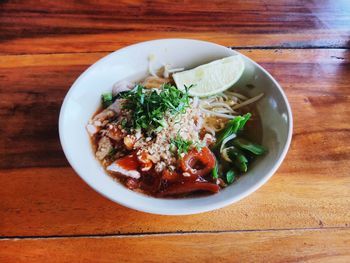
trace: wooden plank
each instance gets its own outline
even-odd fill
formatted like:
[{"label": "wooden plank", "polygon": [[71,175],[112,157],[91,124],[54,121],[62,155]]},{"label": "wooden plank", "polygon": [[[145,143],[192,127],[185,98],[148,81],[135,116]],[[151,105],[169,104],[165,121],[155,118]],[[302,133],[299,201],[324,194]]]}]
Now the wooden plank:
[{"label": "wooden plank", "polygon": [[[283,63],[328,64],[342,65],[348,63],[350,59],[348,50],[340,49],[275,49],[271,50],[267,49],[236,49],[240,52],[254,60],[260,63]],[[4,55],[0,56],[0,69],[36,67],[45,66],[45,67],[52,66],[87,66],[95,62],[99,59],[109,54],[111,52],[94,52],[92,53],[78,53],[56,54],[45,54],[9,55]]]},{"label": "wooden plank", "polygon": [[[65,94],[72,83],[87,66],[106,54],[104,53],[81,54],[69,54],[10,56],[0,56],[0,74],[1,82],[0,91],[2,99],[0,103],[0,168],[68,166],[61,149],[57,134],[57,128],[59,109]],[[297,134],[304,131],[306,126],[309,132],[324,129],[319,132],[325,131],[337,121],[338,128],[345,129],[349,128],[345,118],[349,118],[348,107],[350,90],[348,86],[350,75],[349,61],[350,61],[349,51],[336,49],[337,50],[242,50],[243,53],[265,66],[280,82],[290,98],[296,121],[295,130]],[[323,117],[332,113],[332,119]]]},{"label": "wooden plank", "polygon": [[349,47],[350,30],[348,26],[350,21],[349,14],[350,6],[347,0],[330,1],[269,1],[257,0],[241,1],[233,3],[229,1],[174,1],[170,4],[166,1],[161,0],[153,1],[132,0],[126,1],[84,1],[83,4],[77,1],[68,3],[67,1],[42,2],[32,1],[5,1],[0,4],[0,27],[2,28],[0,53],[9,54],[111,51],[130,44],[151,39],[179,37],[192,38],[217,42],[226,46],[275,47],[301,48],[310,47]]},{"label": "wooden plank", "polygon": [[198,32],[183,32],[160,30],[155,32],[142,30],[130,30],[123,32],[118,31],[113,33],[85,34],[46,35],[41,37],[25,37],[0,41],[0,54],[44,54],[82,52],[111,52],[129,45],[156,39],[169,38],[181,38],[194,39],[212,42],[222,45],[237,48],[305,48],[349,48],[349,42],[350,30],[329,30],[325,29],[311,30],[301,30],[295,33],[270,33],[265,36],[263,32],[259,33],[245,33],[232,29],[231,32],[210,31]]},{"label": "wooden plank", "polygon": [[[274,177],[264,186],[252,195],[237,203],[222,209],[202,214],[186,216],[159,216],[138,212],[118,205],[104,198],[89,187],[69,168],[37,168],[1,171],[0,176],[0,184],[6,186],[0,193],[0,236],[35,236],[134,233],[235,230],[254,229],[280,229],[326,227],[350,227],[350,189],[349,162],[345,160],[336,161],[307,159],[300,163],[296,162],[307,157],[306,147],[299,148],[301,139],[297,138],[287,159]],[[299,160],[294,159],[298,154],[302,154]],[[315,140],[311,139],[310,145],[315,145]],[[307,135],[305,141],[312,137]]]},{"label": "wooden plank", "polygon": [[350,229],[330,229],[326,230],[269,231],[225,233],[169,235],[114,237],[97,238],[91,237],[67,238],[0,240],[0,262],[7,262],[92,262],[215,262],[350,262]]},{"label": "wooden plank", "polygon": [[[97,58],[100,54],[72,54],[25,56],[0,56],[0,75],[2,79],[0,109],[0,184],[6,186],[0,193],[0,235],[5,236],[57,235],[115,233],[192,231],[206,230],[260,229],[350,226],[350,145],[345,143],[350,140],[349,104],[350,100],[348,85],[350,75],[349,52],[341,50],[247,50],[244,53],[262,63],[283,85],[289,97],[293,111],[295,124],[293,141],[287,158],[277,174],[271,181],[256,193],[243,201],[222,210],[200,215],[181,217],[155,216],[133,211],[117,205],[103,198],[83,183],[67,164],[58,142],[57,123],[59,106],[68,87],[85,66]],[[57,65],[50,64],[53,59]]]}]

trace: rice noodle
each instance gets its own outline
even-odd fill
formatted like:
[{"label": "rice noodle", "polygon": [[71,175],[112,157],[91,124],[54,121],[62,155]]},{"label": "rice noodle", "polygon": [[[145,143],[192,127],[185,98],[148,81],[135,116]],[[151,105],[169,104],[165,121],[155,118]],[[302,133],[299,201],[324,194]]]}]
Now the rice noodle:
[{"label": "rice noodle", "polygon": [[244,106],[246,106],[257,101],[265,95],[262,93],[258,95],[243,102],[232,107],[232,109],[235,109],[233,110],[240,108]]},{"label": "rice noodle", "polygon": [[245,96],[241,94],[234,92],[229,91],[225,91],[225,93],[231,96],[237,97],[238,98],[242,100],[246,100],[249,99]]},{"label": "rice noodle", "polygon": [[154,77],[159,78],[159,77],[154,71],[152,65],[154,64],[152,63],[155,59],[155,56],[153,55],[149,55],[148,60],[149,61],[148,66],[148,72]]},{"label": "rice noodle", "polygon": [[231,135],[224,139],[221,145],[220,149],[220,153],[222,153],[226,143],[235,138],[236,136],[235,132],[234,134]]},{"label": "rice noodle", "polygon": [[227,109],[228,111],[233,113],[234,112],[232,108],[228,105],[222,102],[218,102],[216,103],[212,103],[207,106],[214,107],[214,108],[217,107],[222,107]]},{"label": "rice noodle", "polygon": [[216,108],[212,109],[213,112],[226,114],[227,112],[227,114],[234,113],[232,111],[225,109],[219,108]]},{"label": "rice noodle", "polygon": [[220,96],[226,100],[228,100],[228,96],[226,94],[222,93],[220,93]]},{"label": "rice noodle", "polygon": [[[265,94],[260,94],[252,98],[248,98],[241,94],[234,92],[230,91],[226,91],[213,96],[206,98],[199,98],[199,106],[200,110],[204,113],[204,128],[209,132],[213,134],[220,131],[225,127],[225,123],[230,119],[234,119],[240,113],[235,110],[248,105],[255,102],[261,98]],[[219,120],[217,117],[222,118]]]},{"label": "rice noodle", "polygon": [[221,155],[225,161],[226,160],[228,162],[232,162],[227,153],[227,151],[230,147],[229,148],[225,148],[222,152]]},{"label": "rice noodle", "polygon": [[216,116],[228,119],[234,119],[236,116],[225,114],[220,113],[204,109],[200,107],[200,110],[207,114]]}]

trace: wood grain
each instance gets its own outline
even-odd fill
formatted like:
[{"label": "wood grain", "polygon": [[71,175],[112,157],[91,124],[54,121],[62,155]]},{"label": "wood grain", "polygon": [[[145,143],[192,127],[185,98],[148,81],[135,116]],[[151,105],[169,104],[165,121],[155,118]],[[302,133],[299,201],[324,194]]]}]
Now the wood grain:
[{"label": "wood grain", "polygon": [[[338,162],[342,169],[333,169],[337,161],[325,160],[323,165],[317,168],[321,162],[311,160],[317,164],[312,168],[308,161],[295,165],[299,161],[292,157],[301,153],[306,149],[294,150],[299,148],[301,141],[297,138],[298,142],[294,144],[291,153],[277,174],[264,186],[255,193],[241,201],[235,204],[216,211],[197,215],[176,217],[172,216],[159,216],[138,212],[118,205],[104,198],[89,187],[69,168],[52,168],[8,170],[0,173],[0,184],[6,186],[0,193],[0,236],[14,237],[19,236],[55,236],[86,235],[167,232],[209,231],[275,229],[308,228],[339,227],[350,227],[350,181],[348,164],[345,160]],[[310,140],[314,142],[313,136],[308,135],[305,140]]]},{"label": "wood grain", "polygon": [[[57,127],[59,110],[65,94],[76,78],[92,63],[106,53],[84,53],[82,54],[69,54],[10,56],[0,56],[0,77],[1,81],[0,92],[1,96],[6,99],[0,100],[0,168],[39,167],[55,167],[68,165],[59,144]],[[350,52],[346,50],[334,49],[336,50],[243,50],[243,53],[259,62],[275,76],[285,89],[291,101],[293,111],[296,119],[295,126],[295,134],[319,132],[321,137],[327,136],[330,129],[335,132],[342,129],[342,133],[337,132],[343,139],[348,136],[349,122],[348,106],[350,90],[348,86],[350,75]],[[331,114],[332,118],[324,118],[324,116]],[[345,152],[344,159],[348,156]]]},{"label": "wood grain", "polygon": [[350,145],[346,143],[350,138],[350,99],[348,86],[350,75],[349,50],[335,50],[244,50],[243,53],[261,63],[279,80],[286,91],[292,106],[295,122],[293,141],[286,160],[272,180],[255,194],[236,204],[221,210],[200,215],[181,217],[154,216],[130,210],[112,203],[99,195],[82,182],[67,164],[58,142],[57,121],[60,104],[69,86],[86,66],[105,54],[100,53],[21,56],[0,56],[0,76],[2,80],[1,95],[7,99],[0,102],[0,184],[6,186],[0,193],[0,236],[45,236],[113,234],[117,233],[238,230],[251,229],[275,229],[321,227],[350,227]]},{"label": "wood grain", "polygon": [[[135,0],[35,1],[9,1],[0,1],[0,186],[0,262],[233,262],[350,262],[350,103],[350,2],[346,0],[329,1],[323,0],[277,1],[253,0],[221,1],[160,0],[150,1]],[[219,210],[197,215],[179,217],[150,215],[125,208],[106,199],[87,186],[68,165],[59,143],[57,122],[61,103],[71,84],[89,65],[110,52],[134,43],[159,38],[191,38],[210,41],[227,46],[241,49],[242,53],[262,64],[283,86],[291,104],[294,117],[294,132],[292,145],[286,159],[274,177],[255,193],[235,204]]]},{"label": "wood grain", "polygon": [[299,48],[316,47],[349,48],[350,25],[350,5],[347,0],[329,1],[325,0],[301,1],[269,1],[259,0],[237,1],[174,1],[170,2],[162,0],[152,1],[131,0],[117,1],[42,1],[32,1],[1,1],[0,6],[0,26],[1,30],[0,41],[0,54],[11,54],[81,52],[111,51],[132,43],[159,38],[185,37],[213,41],[227,46],[246,47],[276,47]]},{"label": "wood grain", "polygon": [[92,262],[215,262],[348,262],[350,255],[350,229],[331,229],[326,230],[270,231],[202,234],[172,235],[165,235],[88,238],[84,237],[70,238],[63,238],[12,240],[0,240],[0,262],[7,262]]}]

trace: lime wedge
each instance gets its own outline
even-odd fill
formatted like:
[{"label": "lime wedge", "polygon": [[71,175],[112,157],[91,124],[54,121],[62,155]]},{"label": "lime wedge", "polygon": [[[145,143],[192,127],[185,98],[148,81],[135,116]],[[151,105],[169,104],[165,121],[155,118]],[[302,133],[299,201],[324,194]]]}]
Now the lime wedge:
[{"label": "lime wedge", "polygon": [[240,55],[232,56],[210,62],[210,63],[202,65],[192,69],[173,74],[173,78],[177,86],[181,90],[183,90],[191,85],[195,85],[189,90],[189,94],[192,96],[204,97],[219,93],[224,91],[229,88],[238,81],[242,74],[244,70],[244,62]]}]

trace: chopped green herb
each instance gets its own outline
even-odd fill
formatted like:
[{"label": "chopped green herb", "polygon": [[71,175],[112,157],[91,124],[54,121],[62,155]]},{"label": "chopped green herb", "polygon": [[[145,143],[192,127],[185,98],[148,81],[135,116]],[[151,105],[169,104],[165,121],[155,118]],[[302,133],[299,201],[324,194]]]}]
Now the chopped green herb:
[{"label": "chopped green herb", "polygon": [[215,165],[213,170],[212,171],[212,175],[213,179],[218,179],[219,175],[218,174],[218,162],[219,161],[215,160]]},{"label": "chopped green herb", "polygon": [[251,113],[246,113],[248,114],[243,115],[243,119],[240,121],[238,129],[235,131],[237,132],[243,129],[246,123],[250,118],[251,117]]},{"label": "chopped green herb", "polygon": [[194,145],[197,150],[197,151],[201,151],[203,147],[207,146],[206,145],[206,142],[204,141],[200,142],[195,143],[195,145]]},{"label": "chopped green herb", "polygon": [[228,184],[232,184],[235,178],[235,176],[236,176],[234,171],[233,170],[229,170],[226,174],[226,180]]},{"label": "chopped green herb", "polygon": [[256,155],[261,155],[265,153],[266,151],[266,149],[262,146],[251,142],[245,139],[241,138],[237,138],[233,140],[233,145],[234,145],[243,150],[249,151],[250,152]]},{"label": "chopped green herb", "polygon": [[113,148],[109,151],[108,156],[108,157],[112,157],[117,153],[117,149]]},{"label": "chopped green herb", "polygon": [[247,168],[248,162],[248,160],[237,148],[233,147],[229,147],[227,151],[227,153],[229,157],[232,161],[235,166],[242,172],[247,172],[248,166]]},{"label": "chopped green herb", "polygon": [[124,118],[122,119],[120,125],[121,123],[122,128],[126,128],[127,121],[128,120]]},{"label": "chopped green herb", "polygon": [[243,116],[238,116],[228,122],[222,132],[218,135],[216,143],[214,146],[214,148],[218,149],[225,138],[226,138],[231,135],[236,133],[242,129],[248,120],[251,116],[251,115],[252,114],[248,113]]},{"label": "chopped green herb", "polygon": [[189,101],[188,88],[186,87],[184,92],[169,84],[165,84],[161,90],[149,90],[138,84],[133,90],[121,94],[121,98],[125,99],[124,108],[130,111],[132,115],[132,118],[128,126],[136,129],[140,128],[149,133],[160,131],[165,125],[164,115],[168,112],[172,113],[170,114],[184,113],[189,106]]},{"label": "chopped green herb", "polygon": [[175,149],[176,147],[178,157],[181,157],[181,154],[184,153],[184,154],[188,153],[188,152],[190,148],[193,143],[193,142],[189,140],[184,140],[178,133],[177,136],[173,139],[171,139],[171,144]]},{"label": "chopped green herb", "polygon": [[104,95],[103,93],[101,97],[102,101],[102,105],[105,109],[106,108],[112,104],[113,102],[113,98],[112,93],[105,93]]}]

